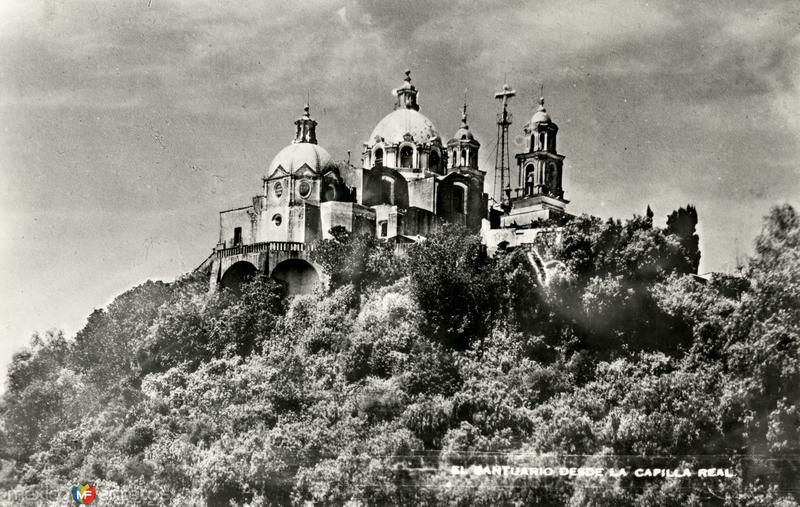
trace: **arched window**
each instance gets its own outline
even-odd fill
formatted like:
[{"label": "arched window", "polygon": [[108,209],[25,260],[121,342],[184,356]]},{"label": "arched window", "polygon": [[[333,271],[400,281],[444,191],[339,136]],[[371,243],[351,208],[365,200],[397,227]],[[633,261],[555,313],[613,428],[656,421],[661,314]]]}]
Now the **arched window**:
[{"label": "arched window", "polygon": [[326,186],[323,196],[325,201],[333,201],[337,200],[337,193],[336,186],[331,183]]},{"label": "arched window", "polygon": [[535,183],[535,168],[533,164],[528,164],[525,168],[525,181],[524,183],[525,195],[531,195],[534,193]]},{"label": "arched window", "polygon": [[409,146],[403,146],[400,151],[400,166],[404,168],[411,168],[413,161],[413,149]]},{"label": "arched window", "polygon": [[383,149],[379,148],[375,150],[374,155],[374,162],[373,166],[382,166],[383,164]]},{"label": "arched window", "polygon": [[389,177],[383,177],[381,181],[381,203],[386,204],[395,204],[394,185],[394,180]]},{"label": "arched window", "polygon": [[453,186],[452,195],[452,211],[455,213],[467,214],[466,203],[466,187],[461,184],[457,184]]},{"label": "arched window", "polygon": [[429,155],[428,163],[429,169],[434,171],[438,171],[440,162],[439,153],[436,151],[431,151]]},{"label": "arched window", "polygon": [[468,161],[467,154],[468,153],[466,149],[462,149],[461,154],[461,164],[462,166],[466,166],[468,165]]}]

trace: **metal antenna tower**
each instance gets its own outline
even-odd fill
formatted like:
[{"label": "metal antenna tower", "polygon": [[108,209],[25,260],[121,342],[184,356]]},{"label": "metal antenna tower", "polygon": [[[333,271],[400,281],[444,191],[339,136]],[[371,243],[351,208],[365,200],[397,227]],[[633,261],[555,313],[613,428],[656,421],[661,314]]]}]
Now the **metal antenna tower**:
[{"label": "metal antenna tower", "polygon": [[[516,92],[510,88],[508,84],[504,84],[502,91],[495,94],[495,99],[502,102],[502,111],[497,114],[497,146],[493,195],[496,202],[505,203],[510,197],[510,155],[508,135],[509,127],[513,120],[512,114],[507,111],[508,100],[516,95]],[[499,178],[499,189],[498,186],[498,176]]]}]

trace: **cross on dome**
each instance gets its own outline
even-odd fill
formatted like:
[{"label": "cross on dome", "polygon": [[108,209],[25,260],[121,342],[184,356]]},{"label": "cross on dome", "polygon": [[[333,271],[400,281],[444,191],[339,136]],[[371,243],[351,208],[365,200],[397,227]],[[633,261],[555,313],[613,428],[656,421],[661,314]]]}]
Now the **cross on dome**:
[{"label": "cross on dome", "polygon": [[465,92],[464,101],[462,115],[462,128],[468,129],[467,116],[467,107],[466,90]]}]

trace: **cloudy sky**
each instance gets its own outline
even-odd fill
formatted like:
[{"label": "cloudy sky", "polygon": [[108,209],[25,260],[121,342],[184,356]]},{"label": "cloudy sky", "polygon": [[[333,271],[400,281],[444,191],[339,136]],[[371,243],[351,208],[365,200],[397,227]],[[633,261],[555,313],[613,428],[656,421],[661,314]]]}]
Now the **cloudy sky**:
[{"label": "cloudy sky", "polygon": [[540,82],[544,84],[548,110],[560,127],[559,149],[566,155],[565,184],[571,211],[621,217],[643,212],[649,203],[662,223],[669,211],[691,202],[699,208],[703,271],[731,269],[750,249],[762,216],[778,201],[800,204],[800,64],[800,5],[796,2],[638,2],[615,0],[577,2],[470,2],[416,1],[412,3],[343,0],[303,2],[127,0],[92,2],[65,0],[1,0],[0,5],[0,203],[1,247],[0,365],[35,332],[58,327],[73,335],[93,308],[104,306],[118,293],[149,278],[169,279],[200,264],[217,240],[218,211],[248,203],[273,155],[293,137],[293,125],[308,92],[320,142],[339,160],[351,149],[354,160],[375,124],[393,108],[391,89],[402,83],[403,69],[411,67],[421,106],[446,139],[457,130],[464,89],[468,90],[471,126],[484,146],[484,169],[491,170],[495,135],[493,94],[506,79],[515,88],[513,138],[534,109]]}]

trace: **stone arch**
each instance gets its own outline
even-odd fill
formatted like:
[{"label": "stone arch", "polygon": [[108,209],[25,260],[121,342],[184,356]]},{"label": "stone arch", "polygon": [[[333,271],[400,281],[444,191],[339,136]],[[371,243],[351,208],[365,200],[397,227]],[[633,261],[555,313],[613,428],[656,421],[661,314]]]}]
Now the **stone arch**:
[{"label": "stone arch", "polygon": [[223,275],[220,282],[221,286],[228,289],[237,295],[241,294],[243,284],[251,280],[255,276],[258,271],[256,267],[252,263],[245,261],[238,261],[230,266]]},{"label": "stone arch", "polygon": [[301,294],[310,294],[320,282],[320,277],[315,268],[307,261],[295,258],[285,260],[276,265],[272,271],[270,277],[286,284],[287,292],[289,296]]},{"label": "stone arch", "polygon": [[362,204],[366,206],[373,206],[383,204],[397,205],[401,210],[409,207],[409,196],[408,185],[405,179],[399,171],[391,168],[384,167],[382,168],[374,168],[368,171],[364,171],[364,177],[362,191]]}]

